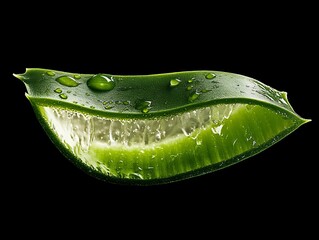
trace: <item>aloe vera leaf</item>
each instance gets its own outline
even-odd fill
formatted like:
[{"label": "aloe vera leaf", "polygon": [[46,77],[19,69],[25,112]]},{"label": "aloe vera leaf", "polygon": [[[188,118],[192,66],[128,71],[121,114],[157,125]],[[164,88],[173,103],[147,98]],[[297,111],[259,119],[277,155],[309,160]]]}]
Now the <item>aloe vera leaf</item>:
[{"label": "aloe vera leaf", "polygon": [[27,97],[30,101],[40,122],[52,140],[65,156],[87,172],[99,178],[114,182],[138,184],[155,184],[176,181],[214,171],[248,158],[272,145],[286,136],[308,121],[297,115],[289,104],[286,93],[278,91],[254,79],[238,74],[215,71],[196,71],[134,76],[118,76],[107,74],[87,74],[69,73],[46,69],[29,69],[23,74],[14,75],[24,82],[27,88]]}]

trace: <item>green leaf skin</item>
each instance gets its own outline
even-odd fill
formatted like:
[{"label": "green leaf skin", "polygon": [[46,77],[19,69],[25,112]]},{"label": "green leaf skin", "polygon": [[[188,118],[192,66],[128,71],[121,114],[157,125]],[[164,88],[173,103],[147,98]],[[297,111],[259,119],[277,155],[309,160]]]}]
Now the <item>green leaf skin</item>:
[{"label": "green leaf skin", "polygon": [[21,74],[14,75],[25,83],[27,90],[27,96],[41,124],[53,142],[66,157],[86,172],[100,179],[118,183],[143,185],[167,183],[205,174],[229,166],[264,150],[280,140],[308,121],[295,113],[288,101],[286,93],[278,91],[254,79],[238,74],[216,71],[196,71],[134,76],[118,76],[107,74],[82,74],[32,68]]}]

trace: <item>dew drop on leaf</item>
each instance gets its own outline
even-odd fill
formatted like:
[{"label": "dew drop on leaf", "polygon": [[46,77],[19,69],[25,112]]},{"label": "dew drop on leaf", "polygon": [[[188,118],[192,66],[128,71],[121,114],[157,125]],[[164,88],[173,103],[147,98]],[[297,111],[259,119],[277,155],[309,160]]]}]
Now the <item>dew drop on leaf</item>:
[{"label": "dew drop on leaf", "polygon": [[80,79],[81,77],[81,75],[79,74],[75,74],[73,75],[74,79]]},{"label": "dew drop on leaf", "polygon": [[56,81],[62,85],[69,87],[75,87],[79,85],[81,83],[79,83],[73,78],[69,76],[61,76],[57,78],[56,77]]},{"label": "dew drop on leaf", "polygon": [[109,91],[115,88],[115,83],[114,79],[113,79],[101,74],[98,74],[93,76],[87,81],[87,85],[91,90],[98,91]]},{"label": "dew drop on leaf", "polygon": [[217,76],[213,73],[209,73],[205,75],[205,78],[208,79],[212,79],[216,77]]},{"label": "dew drop on leaf", "polygon": [[60,96],[59,97],[62,99],[67,99],[68,97],[66,94],[62,93],[58,95]]},{"label": "dew drop on leaf", "polygon": [[181,80],[179,79],[173,79],[171,80],[170,81],[170,85],[171,87],[175,87],[179,85],[181,82]]},{"label": "dew drop on leaf", "polygon": [[152,102],[150,101],[139,100],[135,105],[135,109],[139,110],[143,113],[148,113],[150,111]]},{"label": "dew drop on leaf", "polygon": [[45,73],[49,76],[55,76],[55,72],[53,71],[48,71]]},{"label": "dew drop on leaf", "polygon": [[61,88],[57,88],[53,91],[57,93],[62,93],[62,89]]},{"label": "dew drop on leaf", "polygon": [[188,101],[190,102],[194,102],[197,98],[198,100],[198,98],[200,95],[200,93],[196,91],[196,92],[193,93],[189,96]]}]

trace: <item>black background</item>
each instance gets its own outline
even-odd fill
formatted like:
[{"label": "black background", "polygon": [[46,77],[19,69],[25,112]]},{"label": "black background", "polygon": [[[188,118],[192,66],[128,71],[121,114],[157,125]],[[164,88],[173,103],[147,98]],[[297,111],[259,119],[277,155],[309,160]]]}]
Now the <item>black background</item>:
[{"label": "black background", "polygon": [[[230,216],[233,221],[238,221],[250,211],[252,217],[266,215],[274,220],[285,216],[285,219],[298,215],[304,217],[315,209],[315,193],[318,188],[318,179],[315,166],[317,160],[316,151],[316,91],[314,85],[319,75],[314,71],[317,67],[313,58],[318,53],[315,44],[314,30],[310,17],[300,22],[293,12],[286,11],[282,18],[280,12],[264,15],[258,18],[259,13],[244,18],[240,13],[227,24],[225,18],[204,18],[205,26],[200,22],[193,22],[193,15],[168,13],[154,16],[155,20],[174,17],[177,23],[162,25],[161,21],[154,23],[147,23],[151,14],[134,21],[117,22],[118,16],[110,22],[101,18],[102,23],[97,30],[94,25],[78,19],[61,25],[47,24],[45,28],[38,25],[43,15],[37,20],[20,23],[19,27],[11,28],[4,39],[1,56],[2,108],[3,134],[2,161],[2,182],[6,201],[12,204],[19,217],[35,214],[42,217],[42,212],[59,213],[61,217],[66,213],[74,214],[97,213],[92,218],[101,214],[107,218],[117,217],[123,221],[133,221],[139,217],[153,221],[156,216],[166,217],[167,221],[173,221],[176,216],[185,216],[184,220],[188,220],[188,214],[201,214],[214,217],[217,212]],[[29,103],[24,95],[26,91],[22,82],[12,76],[12,73],[23,73],[25,69],[34,67],[45,68],[70,72],[88,73],[133,74],[145,74],[194,70],[216,70],[238,73],[255,78],[279,90],[286,91],[291,104],[299,115],[314,120],[303,126],[281,141],[263,152],[231,167],[206,175],[170,184],[146,187],[115,185],[92,178],[77,168],[60,153],[45,134],[38,122]]]}]

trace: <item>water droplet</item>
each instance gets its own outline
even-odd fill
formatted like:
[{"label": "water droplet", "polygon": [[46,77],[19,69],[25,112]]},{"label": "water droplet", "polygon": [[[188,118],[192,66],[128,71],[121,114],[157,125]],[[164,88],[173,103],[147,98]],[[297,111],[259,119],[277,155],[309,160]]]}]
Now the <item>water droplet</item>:
[{"label": "water droplet", "polygon": [[94,106],[90,106],[91,109],[95,109],[95,107]]},{"label": "water droplet", "polygon": [[194,102],[200,95],[200,93],[196,91],[197,92],[192,93],[189,97],[188,100],[190,102]]},{"label": "water droplet", "polygon": [[205,78],[208,79],[212,79],[216,77],[217,76],[213,73],[209,73],[205,75]]},{"label": "water droplet", "polygon": [[86,96],[90,96],[90,94],[89,93],[85,93]]},{"label": "water droplet", "polygon": [[93,76],[87,81],[87,85],[90,89],[98,91],[109,91],[115,88],[115,83],[113,79],[101,74],[98,74]]},{"label": "water droplet", "polygon": [[47,71],[46,74],[50,76],[55,76],[55,72],[51,71]]},{"label": "water droplet", "polygon": [[62,93],[62,89],[61,88],[57,88],[53,91],[57,93]]},{"label": "water droplet", "polygon": [[206,93],[211,91],[213,90],[206,89],[202,89],[201,91],[202,93]]},{"label": "water droplet", "polygon": [[129,105],[130,103],[130,101],[124,101],[123,104],[125,105]]},{"label": "water droplet", "polygon": [[80,79],[81,77],[82,76],[78,74],[74,74],[73,77],[76,79]]},{"label": "water droplet", "polygon": [[112,109],[114,107],[112,106],[105,106],[104,108],[107,110]]},{"label": "water droplet", "polygon": [[142,111],[142,113],[148,113],[152,107],[151,106],[152,102],[150,101],[145,101],[141,100],[137,102],[135,106],[136,109]]},{"label": "water droplet", "polygon": [[188,80],[188,83],[193,83],[194,82],[194,78],[192,78]]},{"label": "water droplet", "polygon": [[150,108],[145,108],[143,109],[142,110],[143,113],[148,113],[150,110]]},{"label": "water droplet", "polygon": [[192,84],[191,86],[189,86],[185,89],[189,91],[193,88]]},{"label": "water droplet", "polygon": [[81,84],[76,81],[75,80],[75,79],[69,76],[63,76],[56,78],[56,81],[60,83],[62,85],[70,87],[75,87],[79,85],[79,84]]},{"label": "water droplet", "polygon": [[179,79],[173,79],[171,80],[170,81],[170,85],[171,87],[175,87],[179,85],[181,82],[181,80]]},{"label": "water droplet", "polygon": [[104,105],[108,104],[108,101],[103,101],[102,105],[103,104]]},{"label": "water droplet", "polygon": [[62,93],[58,95],[60,96],[59,97],[62,99],[67,99],[68,97],[66,94]]}]

